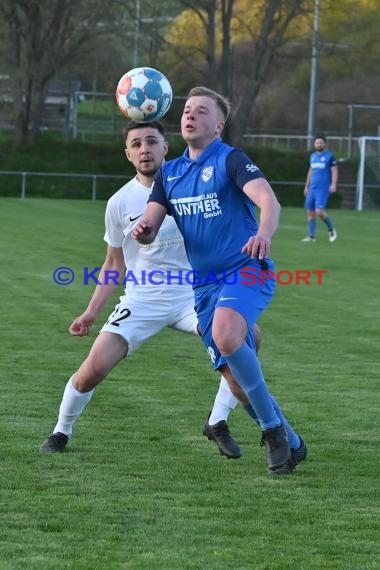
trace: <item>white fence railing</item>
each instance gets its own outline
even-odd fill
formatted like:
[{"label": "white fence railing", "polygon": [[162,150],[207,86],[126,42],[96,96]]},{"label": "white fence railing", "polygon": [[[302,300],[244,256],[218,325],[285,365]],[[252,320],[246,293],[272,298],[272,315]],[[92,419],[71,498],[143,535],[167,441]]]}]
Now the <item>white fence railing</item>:
[{"label": "white fence railing", "polygon": [[[96,200],[97,198],[98,180],[119,180],[125,183],[131,178],[130,176],[114,175],[87,174],[67,173],[36,172],[18,171],[0,171],[0,176],[16,176],[20,178],[20,196],[23,200],[27,195],[27,188],[28,180],[33,177],[50,178],[63,178],[82,179],[90,182],[89,186],[92,200]],[[0,178],[0,196],[2,195],[1,188],[2,183]]]},{"label": "white fence railing", "polygon": [[[121,138],[122,129],[125,123],[123,119],[110,117],[103,119],[81,118],[75,124],[75,128],[73,132],[73,138],[83,141],[90,141],[96,139],[104,140],[105,138],[112,140]],[[280,134],[248,133],[243,136],[242,146],[245,142],[254,147],[266,147],[296,151],[306,152],[308,148],[308,136],[303,134]],[[341,156],[350,157],[357,153],[359,137],[348,136],[328,135],[328,146],[331,151],[337,153]],[[53,131],[64,132],[63,126],[59,126],[53,121],[49,122],[49,118],[45,118],[41,131]],[[181,139],[181,133],[170,125],[166,128],[168,136],[174,140]],[[0,130],[10,130],[14,128],[10,125],[6,124],[0,120]]]},{"label": "white fence railing", "polygon": [[[72,185],[64,187],[49,187],[47,192],[45,187],[43,192],[40,190],[35,191],[31,188],[32,180],[37,178],[51,180],[59,178],[77,180],[82,180],[89,183],[87,188],[80,187],[82,198],[91,198],[91,200],[104,199],[108,199],[113,193],[130,179],[130,176],[114,175],[63,173],[39,172],[17,171],[0,171],[0,196],[19,196],[22,200],[29,196],[36,196],[68,198],[73,198]],[[270,180],[269,182],[276,191],[282,188],[291,188],[295,190],[299,196],[303,196],[304,181],[294,181]],[[6,177],[19,177],[19,184],[16,191],[8,192],[8,186],[6,181]],[[119,183],[110,185],[102,197],[99,197],[99,182],[103,181],[119,181]],[[357,184],[340,184],[339,187],[342,191],[345,188],[350,189],[355,188]],[[292,192],[291,196],[296,197]]]},{"label": "white fence railing", "polygon": [[[91,190],[91,199],[96,201],[97,197],[98,180],[122,180],[125,184],[131,177],[119,175],[106,175],[92,174],[62,173],[40,172],[16,171],[0,171],[0,176],[16,176],[20,178],[19,196],[22,199],[26,198],[28,194],[28,181],[32,178],[40,177],[41,178],[51,178],[80,179],[89,181]],[[270,183],[274,186],[303,187],[305,182],[295,181],[281,181],[271,180]],[[2,192],[2,186],[3,184],[0,177],[0,196],[7,193]],[[113,188],[114,193],[118,188]],[[52,192],[52,197],[54,197],[54,192]]]},{"label": "white fence railing", "polygon": [[[253,146],[268,147],[280,149],[285,149],[295,151],[306,151],[308,143],[308,135],[290,134],[258,134],[254,133],[244,135],[244,141],[248,141]],[[330,151],[341,154],[339,155],[350,157],[352,154],[352,150],[357,148],[358,137],[337,136],[329,135],[328,138],[328,146]]]}]

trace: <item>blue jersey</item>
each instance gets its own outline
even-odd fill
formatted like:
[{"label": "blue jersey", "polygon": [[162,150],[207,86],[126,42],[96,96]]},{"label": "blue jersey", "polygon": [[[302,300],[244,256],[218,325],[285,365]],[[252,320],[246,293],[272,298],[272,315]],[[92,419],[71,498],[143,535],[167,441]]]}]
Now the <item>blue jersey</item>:
[{"label": "blue jersey", "polygon": [[163,205],[174,218],[183,236],[187,254],[191,265],[201,278],[200,286],[207,281],[211,272],[221,279],[246,265],[252,264],[252,259],[245,253],[241,253],[242,248],[251,236],[256,234],[258,229],[253,203],[242,190],[246,182],[259,178],[263,178],[263,174],[244,152],[231,147],[217,139],[208,146],[196,160],[189,159],[188,148],[180,158],[164,163],[156,175],[149,201],[157,202]]},{"label": "blue jersey", "polygon": [[331,167],[337,165],[336,159],[330,151],[326,150],[320,152],[315,152],[311,154],[310,159],[311,176],[310,183],[310,190],[321,190],[328,191],[331,184],[332,177],[331,174]]}]

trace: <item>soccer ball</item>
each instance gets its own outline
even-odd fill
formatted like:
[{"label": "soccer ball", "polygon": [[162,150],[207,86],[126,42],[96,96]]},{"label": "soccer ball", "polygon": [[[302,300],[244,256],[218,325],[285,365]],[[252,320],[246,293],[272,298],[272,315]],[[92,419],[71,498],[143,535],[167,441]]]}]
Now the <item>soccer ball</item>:
[{"label": "soccer ball", "polygon": [[160,71],[147,67],[142,67],[130,70],[121,77],[116,90],[116,100],[121,113],[130,119],[140,122],[149,122],[160,119],[168,110],[172,101],[172,89],[168,80]]}]

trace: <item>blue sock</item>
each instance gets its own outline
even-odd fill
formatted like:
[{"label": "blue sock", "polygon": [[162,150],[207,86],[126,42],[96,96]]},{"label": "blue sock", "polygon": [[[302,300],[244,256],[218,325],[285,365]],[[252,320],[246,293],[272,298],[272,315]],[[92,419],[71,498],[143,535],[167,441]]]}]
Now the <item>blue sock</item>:
[{"label": "blue sock", "polygon": [[327,217],[323,220],[326,225],[328,229],[328,231],[333,231],[334,228],[331,220],[330,217]]},{"label": "blue sock", "polygon": [[254,349],[250,348],[246,342],[244,342],[235,352],[228,356],[225,356],[227,363],[232,373],[242,389],[244,390],[260,423],[262,431],[281,425],[281,421],[273,407],[272,401],[262,374],[260,363],[255,353]]},{"label": "blue sock", "polygon": [[313,218],[308,220],[308,235],[311,237],[315,237],[316,233],[316,218]]},{"label": "blue sock", "polygon": [[[280,408],[275,398],[271,395],[272,402],[273,406],[281,420],[286,429],[288,436],[289,446],[293,449],[298,449],[301,443],[299,437],[288,422],[286,418],[282,413]],[[244,407],[247,412],[254,420],[256,424],[260,426],[260,424],[251,405],[252,404],[245,404]]]}]

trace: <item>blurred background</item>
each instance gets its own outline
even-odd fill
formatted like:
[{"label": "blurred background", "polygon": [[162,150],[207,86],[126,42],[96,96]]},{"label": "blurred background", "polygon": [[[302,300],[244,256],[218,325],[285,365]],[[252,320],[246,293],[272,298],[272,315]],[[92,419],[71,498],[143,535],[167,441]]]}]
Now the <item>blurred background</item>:
[{"label": "blurred background", "polygon": [[[359,138],[363,136],[375,137],[380,135],[380,9],[379,0],[160,0],[108,0],[105,6],[104,0],[35,0],[0,0],[0,170],[41,170],[40,164],[28,165],[19,158],[10,159],[10,152],[25,146],[31,151],[40,136],[49,133],[49,157],[54,147],[50,137],[57,134],[66,145],[69,141],[120,144],[120,134],[126,122],[116,106],[114,94],[119,78],[132,67],[148,66],[160,69],[170,80],[174,93],[173,104],[164,121],[175,153],[181,151],[179,124],[184,98],[192,86],[201,84],[222,92],[232,102],[232,113],[224,135],[228,142],[251,150],[254,155],[262,148],[303,153],[311,149],[314,135],[322,133],[328,137],[329,147],[345,164],[340,182],[351,186],[350,207],[354,204],[359,164]],[[280,182],[298,181],[287,165],[295,160],[294,171],[302,170],[299,181],[304,179],[307,160],[303,155],[301,165],[291,156],[281,163],[281,175],[276,169],[272,172],[274,158],[270,156],[263,164],[270,163],[270,179]],[[122,175],[127,166],[120,156],[120,162],[90,171],[95,174]],[[74,164],[69,169],[76,173],[79,167]],[[42,170],[47,169],[45,155]],[[52,163],[51,172],[59,167]]]}]

